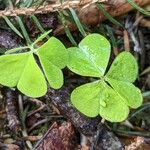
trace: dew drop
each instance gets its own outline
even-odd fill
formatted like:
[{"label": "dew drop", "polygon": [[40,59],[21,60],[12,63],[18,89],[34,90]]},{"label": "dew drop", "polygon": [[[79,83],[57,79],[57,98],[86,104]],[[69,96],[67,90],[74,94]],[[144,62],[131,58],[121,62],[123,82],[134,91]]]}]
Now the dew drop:
[{"label": "dew drop", "polygon": [[117,66],[118,62],[114,62],[114,66]]},{"label": "dew drop", "polygon": [[105,98],[108,99],[109,98],[109,94],[107,93],[105,93]]},{"label": "dew drop", "polygon": [[107,105],[104,100],[100,100],[100,104],[101,106],[106,107]]}]

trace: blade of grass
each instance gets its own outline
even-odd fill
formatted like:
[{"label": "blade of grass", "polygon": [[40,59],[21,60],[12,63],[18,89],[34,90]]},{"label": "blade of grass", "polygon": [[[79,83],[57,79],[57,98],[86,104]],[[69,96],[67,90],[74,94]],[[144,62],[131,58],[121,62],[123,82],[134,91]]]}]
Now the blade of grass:
[{"label": "blade of grass", "polygon": [[112,17],[104,8],[102,4],[98,3],[96,4],[99,9],[103,14],[106,18],[114,24],[123,28],[124,28],[122,24]]},{"label": "blade of grass", "polygon": [[[32,15],[31,17],[34,23],[41,32],[44,33],[46,32],[39,21],[35,15]],[[49,39],[50,37],[51,36],[47,35],[46,38]]]},{"label": "blade of grass", "polygon": [[78,17],[75,11],[73,10],[75,9],[70,8],[69,9],[71,13],[78,28],[83,37],[85,37],[87,35]]},{"label": "blade of grass", "polygon": [[150,73],[150,66],[146,68],[140,75],[140,76]]},{"label": "blade of grass", "polygon": [[143,14],[150,17],[150,12],[149,12],[145,10],[139,6],[132,0],[127,0],[128,3],[137,10]]},{"label": "blade of grass", "polygon": [[74,39],[74,38],[71,33],[68,27],[64,16],[62,12],[59,12],[59,15],[61,19],[61,21],[64,27],[65,32],[71,43],[75,46],[77,46],[77,44],[75,40]]},{"label": "blade of grass", "polygon": [[129,131],[119,129],[115,130],[112,130],[118,134],[129,136],[139,136],[146,137],[150,137],[150,132],[144,131]]},{"label": "blade of grass", "polygon": [[20,5],[20,7],[29,7],[33,4],[34,0],[27,0],[23,1]]},{"label": "blade of grass", "polygon": [[[75,23],[74,19],[70,11],[71,10],[66,10],[62,11],[66,13],[62,13],[64,14],[64,18],[70,22]],[[91,31],[88,26],[88,25],[82,23],[82,25],[83,29],[89,32],[91,32]]]},{"label": "blade of grass", "polygon": [[18,16],[16,16],[16,19],[22,31],[24,37],[25,37],[27,44],[28,45],[30,45],[32,43],[26,29],[23,23],[21,18]]},{"label": "blade of grass", "polygon": [[148,108],[150,108],[150,103],[146,103],[144,104],[134,112],[129,116],[128,120],[130,120],[134,117],[136,116],[143,111]]},{"label": "blade of grass", "polygon": [[111,39],[112,43],[112,44],[115,48],[117,45],[116,40],[114,36],[112,28],[110,26],[106,25],[106,28],[109,35]]},{"label": "blade of grass", "polygon": [[22,38],[24,37],[22,35],[19,31],[12,23],[9,19],[8,17],[4,16],[3,17],[3,18],[6,22],[9,27],[19,36]]},{"label": "blade of grass", "polygon": [[102,23],[100,24],[99,25],[96,29],[96,33],[97,32],[106,37],[107,37],[107,32],[105,27],[106,25]]},{"label": "blade of grass", "polygon": [[147,92],[142,93],[143,97],[150,97],[150,91],[145,91]]},{"label": "blade of grass", "polygon": [[106,24],[106,28],[111,40],[112,45],[113,47],[117,47],[116,39],[115,38],[112,28],[107,25]]},{"label": "blade of grass", "polygon": [[106,29],[108,33],[112,44],[113,50],[115,55],[118,55],[117,44],[116,39],[114,35],[113,30],[110,26],[106,25]]},{"label": "blade of grass", "polygon": [[5,0],[2,2],[4,2],[6,7],[9,9],[13,9],[14,5],[13,7],[13,4],[11,0]]}]

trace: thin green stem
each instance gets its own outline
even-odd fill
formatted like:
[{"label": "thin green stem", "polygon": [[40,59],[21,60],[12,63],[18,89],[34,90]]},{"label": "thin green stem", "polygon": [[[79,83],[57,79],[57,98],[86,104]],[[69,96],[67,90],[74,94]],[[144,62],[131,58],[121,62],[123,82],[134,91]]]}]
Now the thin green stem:
[{"label": "thin green stem", "polygon": [[[35,24],[42,33],[45,33],[46,32],[39,21],[35,15],[32,15],[31,17],[33,20]],[[45,37],[48,39],[51,37],[48,35]]]},{"label": "thin green stem", "polygon": [[74,39],[74,38],[71,33],[67,25],[63,12],[59,12],[59,15],[61,19],[61,21],[64,27],[65,32],[67,36],[71,42],[74,46],[77,46],[77,44],[75,40]]},{"label": "thin green stem", "polygon": [[21,50],[26,49],[30,48],[28,47],[30,46],[23,46],[25,47],[20,47],[12,49],[9,50],[5,52],[5,54],[9,54],[14,53]]},{"label": "thin green stem", "polygon": [[116,130],[112,130],[118,134],[129,136],[137,136],[150,137],[150,132],[144,131],[145,132],[133,131],[127,131],[118,129]]},{"label": "thin green stem", "polygon": [[16,18],[19,25],[26,40],[28,46],[29,45],[32,43],[26,29],[23,23],[21,18],[18,16]]},{"label": "thin green stem", "polygon": [[132,0],[127,0],[128,3],[133,7],[143,14],[150,17],[150,12],[149,12],[145,10],[139,6]]},{"label": "thin green stem", "polygon": [[83,37],[87,36],[87,34],[84,29],[76,13],[74,9],[70,8],[69,9],[71,13],[78,28]]},{"label": "thin green stem", "polygon": [[139,108],[133,113],[132,113],[128,119],[129,120],[130,120],[134,117],[138,115],[140,113],[146,109],[150,107],[150,103],[147,103],[143,105]]}]

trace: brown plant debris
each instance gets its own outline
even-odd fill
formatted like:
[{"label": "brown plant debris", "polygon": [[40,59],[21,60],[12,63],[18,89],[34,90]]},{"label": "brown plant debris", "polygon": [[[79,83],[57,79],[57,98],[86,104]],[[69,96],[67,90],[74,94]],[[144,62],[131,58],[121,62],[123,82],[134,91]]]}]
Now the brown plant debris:
[{"label": "brown plant debris", "polygon": [[50,128],[44,136],[36,145],[33,149],[34,150],[50,150],[48,149],[53,150],[71,150],[75,149],[76,144],[75,146],[76,141],[75,138],[75,134],[74,129],[71,123],[69,122],[64,122],[63,124],[59,125],[55,123],[51,128],[50,126]]},{"label": "brown plant debris", "polygon": [[20,150],[20,147],[14,144],[6,144],[0,143],[0,150]]},{"label": "brown plant debris", "polygon": [[16,101],[17,101],[16,98],[16,91],[12,90],[7,88],[7,89],[4,90],[4,95],[6,102],[6,110],[7,114],[8,126],[10,129],[11,130],[14,132],[16,132],[20,130],[21,130],[21,126],[18,115]]}]

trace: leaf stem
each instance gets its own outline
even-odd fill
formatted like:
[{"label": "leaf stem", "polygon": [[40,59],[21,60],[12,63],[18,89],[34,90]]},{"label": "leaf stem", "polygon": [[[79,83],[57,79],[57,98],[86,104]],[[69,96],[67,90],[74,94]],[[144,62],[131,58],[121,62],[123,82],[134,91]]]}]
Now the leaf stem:
[{"label": "leaf stem", "polygon": [[9,50],[4,53],[6,54],[10,54],[24,49],[29,49],[29,46],[23,46],[25,47],[20,47],[12,49]]}]

